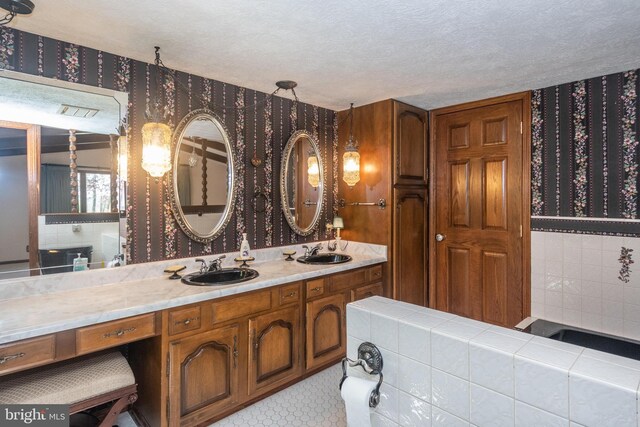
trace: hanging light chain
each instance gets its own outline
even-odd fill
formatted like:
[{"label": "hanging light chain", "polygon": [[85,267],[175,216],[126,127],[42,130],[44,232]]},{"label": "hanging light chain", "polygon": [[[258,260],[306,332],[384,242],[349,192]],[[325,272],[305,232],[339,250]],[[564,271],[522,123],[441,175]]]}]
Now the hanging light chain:
[{"label": "hanging light chain", "polygon": [[[216,105],[213,103],[213,99],[210,101],[206,100],[202,94],[196,94],[196,96],[200,101],[203,106],[207,106],[211,104],[209,108],[213,111],[219,110],[226,111],[242,111],[246,112],[250,110],[255,109],[263,105],[271,98],[277,94],[282,89],[278,87],[272,92],[266,95],[265,99],[262,100],[249,105],[245,105],[241,107],[221,105]],[[156,46],[155,49],[155,64],[159,71],[169,76],[174,82],[178,88],[187,93],[189,93],[189,89],[177,76],[177,71],[171,69],[165,66],[160,56],[160,48]],[[295,98],[295,103],[300,102],[294,89],[285,89],[290,90]],[[156,101],[159,102],[157,97]]]}]

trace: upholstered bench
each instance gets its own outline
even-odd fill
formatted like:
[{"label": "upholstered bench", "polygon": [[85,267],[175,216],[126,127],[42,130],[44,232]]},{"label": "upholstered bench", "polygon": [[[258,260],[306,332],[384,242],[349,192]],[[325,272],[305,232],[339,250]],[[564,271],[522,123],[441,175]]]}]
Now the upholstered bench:
[{"label": "upholstered bench", "polygon": [[108,413],[101,423],[99,427],[111,427],[122,410],[137,400],[137,388],[133,373],[127,361],[120,352],[111,352],[72,360],[49,366],[34,369],[13,375],[7,380],[0,381],[0,404],[70,404],[70,414],[80,412],[115,400]]}]

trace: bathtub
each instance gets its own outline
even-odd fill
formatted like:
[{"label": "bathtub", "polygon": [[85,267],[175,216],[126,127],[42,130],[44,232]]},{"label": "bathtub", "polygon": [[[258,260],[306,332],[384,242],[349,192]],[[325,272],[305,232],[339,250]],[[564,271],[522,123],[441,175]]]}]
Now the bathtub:
[{"label": "bathtub", "polygon": [[552,322],[541,319],[536,319],[527,326],[522,328],[516,327],[516,329],[527,333],[573,344],[621,356],[637,360],[640,360],[640,342],[635,341],[628,339],[597,332]]}]

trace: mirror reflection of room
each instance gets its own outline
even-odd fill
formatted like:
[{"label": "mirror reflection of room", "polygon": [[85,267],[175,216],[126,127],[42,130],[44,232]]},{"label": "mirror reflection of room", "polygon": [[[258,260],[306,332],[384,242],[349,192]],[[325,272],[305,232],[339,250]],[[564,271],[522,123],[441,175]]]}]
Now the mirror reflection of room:
[{"label": "mirror reflection of room", "polygon": [[177,189],[179,202],[186,220],[195,232],[201,235],[208,235],[223,216],[228,195],[229,157],[222,133],[215,123],[205,116],[188,124],[178,145],[179,153],[177,175]]},{"label": "mirror reflection of room", "polygon": [[307,138],[303,137],[297,140],[290,158],[288,167],[289,175],[287,178],[289,182],[289,210],[296,223],[300,228],[305,229],[311,225],[316,215],[316,208],[318,203],[320,191],[318,191],[319,181],[319,171],[318,158],[313,146]]},{"label": "mirror reflection of room", "polygon": [[0,76],[0,179],[5,189],[0,195],[0,235],[14,243],[0,248],[0,279],[6,279],[100,268],[124,263],[126,220],[121,213],[126,195],[125,176],[118,177],[118,160],[122,143],[117,134],[126,116],[127,93],[118,92],[4,70]]}]

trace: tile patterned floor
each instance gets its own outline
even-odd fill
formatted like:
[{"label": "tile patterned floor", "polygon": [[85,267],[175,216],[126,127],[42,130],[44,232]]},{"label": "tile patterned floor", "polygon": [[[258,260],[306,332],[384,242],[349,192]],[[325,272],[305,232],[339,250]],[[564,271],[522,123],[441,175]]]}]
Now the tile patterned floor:
[{"label": "tile patterned floor", "polygon": [[[251,426],[260,427],[264,426],[279,427],[346,427],[346,416],[344,406],[338,386],[342,373],[339,363],[273,395],[218,422],[209,427],[244,427]],[[125,413],[118,418],[118,427],[136,427],[129,414]]]},{"label": "tile patterned floor", "polygon": [[210,426],[211,427],[238,427],[253,426],[260,427],[264,426],[283,427],[346,427],[346,416],[344,406],[338,386],[342,373],[339,363],[317,374],[281,391]]}]

